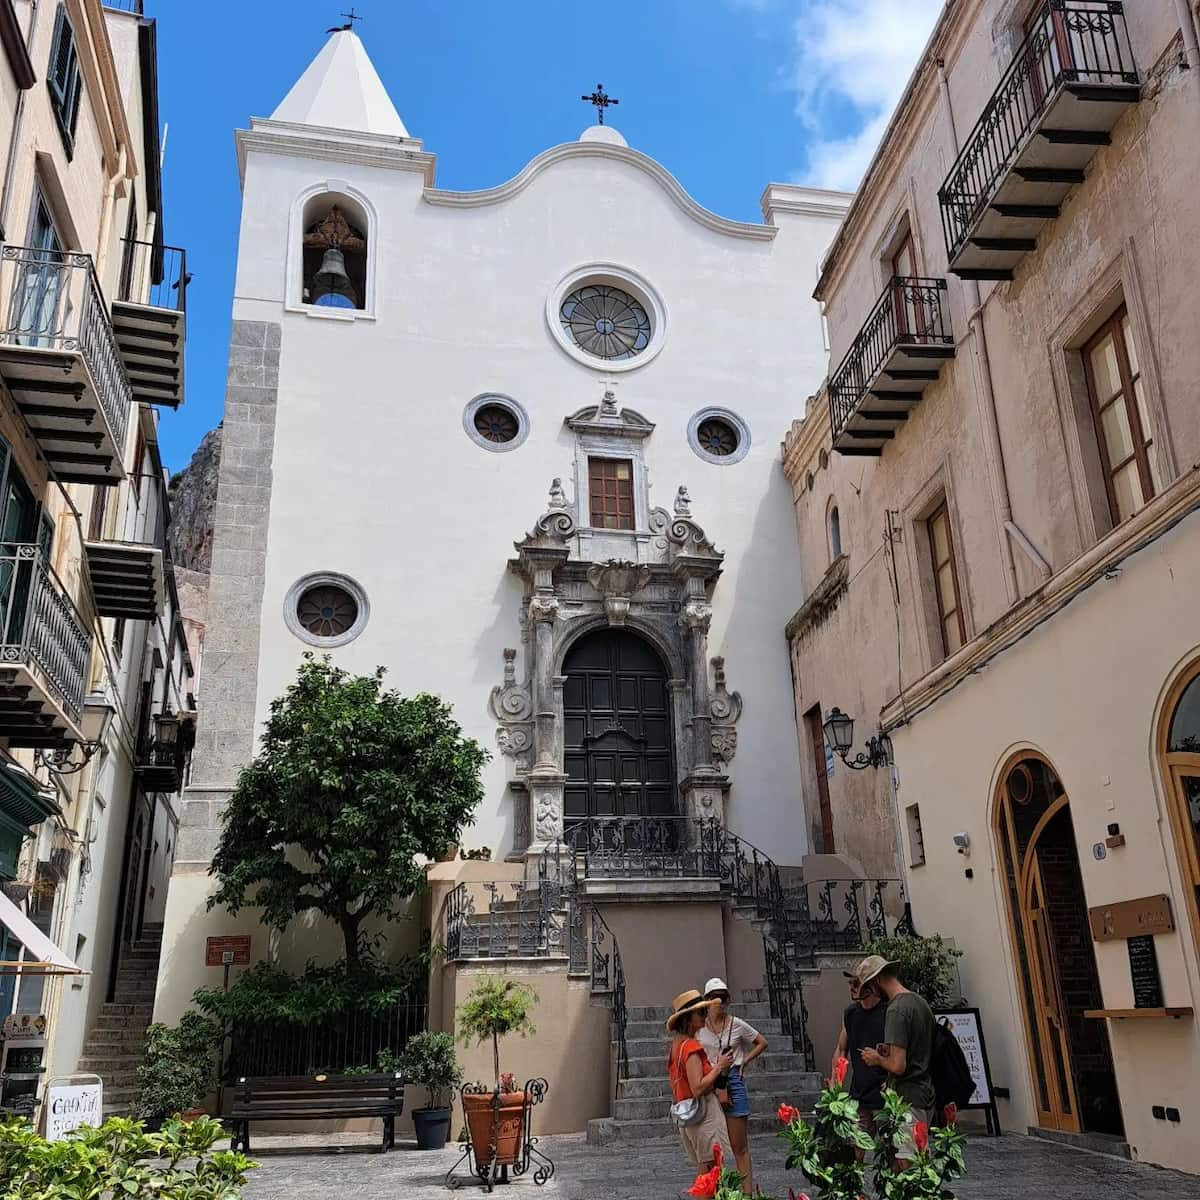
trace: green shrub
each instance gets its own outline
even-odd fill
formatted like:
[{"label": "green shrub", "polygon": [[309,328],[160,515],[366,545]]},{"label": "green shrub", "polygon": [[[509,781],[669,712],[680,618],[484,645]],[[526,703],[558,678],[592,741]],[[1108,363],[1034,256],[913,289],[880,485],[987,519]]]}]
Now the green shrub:
[{"label": "green shrub", "polygon": [[0,1199],[7,1200],[99,1200],[117,1196],[135,1200],[240,1200],[248,1171],[258,1165],[240,1153],[213,1150],[215,1143],[227,1135],[220,1123],[207,1117],[189,1123],[170,1121],[157,1133],[147,1133],[140,1122],[112,1117],[98,1129],[84,1127],[53,1143],[39,1136],[27,1122],[0,1120]]},{"label": "green shrub", "polygon": [[457,1012],[457,1021],[460,1039],[468,1044],[473,1040],[479,1045],[491,1039],[493,1050],[495,1088],[500,1090],[499,1038],[512,1032],[524,1037],[536,1031],[529,1014],[539,998],[530,985],[485,975],[472,990]]},{"label": "green shrub", "polygon": [[218,1025],[197,1013],[187,1011],[175,1028],[153,1023],[147,1030],[145,1053],[137,1074],[140,1092],[137,1108],[138,1116],[149,1120],[165,1119],[200,1105],[216,1084],[216,1067],[222,1039]]},{"label": "green shrub", "polygon": [[447,1094],[460,1085],[463,1077],[463,1071],[455,1056],[453,1035],[449,1033],[427,1031],[418,1034],[410,1039],[400,1057],[399,1070],[405,1081],[423,1085],[428,1091],[430,1108],[446,1107],[448,1099]]},{"label": "green shrub", "polygon": [[963,952],[948,946],[939,934],[927,937],[911,936],[882,938],[872,941],[866,948],[865,954],[877,954],[897,963],[897,973],[902,983],[910,990],[920,995],[935,1009],[951,1007],[961,1002],[956,962]]}]

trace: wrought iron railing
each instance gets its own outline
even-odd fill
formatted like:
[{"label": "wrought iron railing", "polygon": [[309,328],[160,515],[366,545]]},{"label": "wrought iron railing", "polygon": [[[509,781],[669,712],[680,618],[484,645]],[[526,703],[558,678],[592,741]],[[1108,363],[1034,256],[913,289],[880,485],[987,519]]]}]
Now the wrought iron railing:
[{"label": "wrought iron railing", "polygon": [[81,718],[91,652],[91,638],[84,620],[36,544],[0,542],[0,666],[19,663],[36,668],[70,718],[77,723]]},{"label": "wrought iron railing", "polygon": [[1001,182],[1016,161],[1026,141],[1064,84],[1136,86],[1138,78],[1122,4],[1105,0],[1046,0],[938,192],[949,260],[954,261]]},{"label": "wrought iron railing", "polygon": [[353,1011],[338,1014],[335,1018],[306,1024],[282,1022],[235,1022],[231,1028],[222,1077],[227,1081],[245,1077],[307,1075],[324,1071],[336,1072],[364,1068],[376,1069],[382,1050],[398,1056],[412,1036],[427,1029],[428,1008],[424,1003],[398,1005],[382,1013]]},{"label": "wrought iron railing", "polygon": [[88,254],[7,245],[0,257],[0,301],[6,306],[0,343],[27,347],[80,352],[90,372],[100,404],[117,447],[124,445],[132,393],[117,347],[108,310]]},{"label": "wrought iron railing", "polygon": [[667,878],[693,878],[714,877],[719,874],[719,825],[682,816],[626,816],[581,818],[568,822],[563,838],[581,861],[586,877]]},{"label": "wrought iron railing", "polygon": [[102,0],[102,7],[120,11],[132,13],[139,16],[143,15],[144,4],[144,0]]},{"label": "wrought iron railing", "polygon": [[889,280],[849,349],[832,375],[828,388],[832,434],[835,439],[842,433],[862,401],[868,388],[895,349],[901,346],[928,347],[953,346],[954,340],[945,303],[946,281],[942,278],[897,276]]},{"label": "wrought iron railing", "polygon": [[814,1046],[808,1032],[808,1011],[804,996],[801,976],[769,936],[763,936],[765,975],[770,1010],[773,1017],[780,1020],[783,1034],[791,1039],[793,1053],[802,1055],[806,1071],[816,1070]]},{"label": "wrought iron railing", "polygon": [[123,238],[124,255],[120,279],[119,296],[120,301],[140,304],[163,309],[185,312],[187,288],[191,278],[188,272],[185,249],[153,242]]},{"label": "wrought iron railing", "polygon": [[884,937],[910,935],[914,932],[910,909],[904,897],[902,883],[897,879],[842,878],[815,881],[784,888],[780,902],[772,916],[781,948],[790,961],[814,965],[820,952],[863,950],[871,942]]},{"label": "wrought iron railing", "polygon": [[617,939],[598,909],[593,904],[590,908],[591,930],[591,991],[595,994],[609,994],[611,998],[612,1024],[617,1051],[616,1083],[619,1090],[620,1081],[628,1076],[627,1012],[625,975]]}]

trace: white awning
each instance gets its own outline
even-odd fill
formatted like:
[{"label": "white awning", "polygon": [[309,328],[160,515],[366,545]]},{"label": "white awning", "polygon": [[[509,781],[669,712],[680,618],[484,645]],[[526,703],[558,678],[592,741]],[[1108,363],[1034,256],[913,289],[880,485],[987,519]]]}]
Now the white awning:
[{"label": "white awning", "polygon": [[11,937],[25,947],[25,957],[23,961],[11,961],[0,959],[0,975],[28,974],[49,975],[76,975],[89,973],[77,965],[28,919],[9,898],[0,891],[0,922],[8,931]]}]

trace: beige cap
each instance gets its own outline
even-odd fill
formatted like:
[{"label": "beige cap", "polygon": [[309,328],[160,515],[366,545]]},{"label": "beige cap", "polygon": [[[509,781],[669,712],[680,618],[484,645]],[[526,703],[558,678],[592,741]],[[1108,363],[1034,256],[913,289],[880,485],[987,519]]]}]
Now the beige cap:
[{"label": "beige cap", "polygon": [[895,968],[897,964],[894,960],[888,960],[878,955],[871,955],[861,961],[856,970],[855,977],[860,986],[864,986],[873,980],[886,969]]}]

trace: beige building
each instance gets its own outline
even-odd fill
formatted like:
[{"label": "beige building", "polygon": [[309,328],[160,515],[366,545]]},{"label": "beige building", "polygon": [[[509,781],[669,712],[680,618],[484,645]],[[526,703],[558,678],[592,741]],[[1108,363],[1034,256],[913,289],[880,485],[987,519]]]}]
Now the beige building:
[{"label": "beige building", "polygon": [[101,5],[97,0],[4,0],[0,5],[0,142],[4,173],[0,215],[0,722],[0,1019],[32,1017],[45,1036],[18,1047],[9,1022],[0,1027],[1,1107],[29,1108],[47,1078],[83,1069],[103,1076],[108,1109],[124,1107],[132,1097],[133,1056],[150,1007],[178,820],[177,797],[185,772],[193,671],[164,544],[169,510],[157,441],[157,408],[181,403],[187,273],[182,251],[163,244],[155,24],[142,17],[140,0]]},{"label": "beige building", "polygon": [[[784,467],[793,488],[807,598],[788,626],[815,841],[878,874],[898,842],[918,931],[945,933],[963,949],[962,988],[981,1011],[1003,1123],[1184,1169],[1200,1170],[1195,1080],[1200,1069],[1200,756],[1200,513],[1200,350],[1194,287],[1200,262],[1200,59],[1192,5],[966,0],[946,6],[823,267],[816,294],[825,306],[832,348],[830,378],[784,441]],[[851,761],[868,735],[889,734],[896,767],[852,771],[823,745],[820,729],[834,706],[858,721]]]}]

